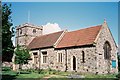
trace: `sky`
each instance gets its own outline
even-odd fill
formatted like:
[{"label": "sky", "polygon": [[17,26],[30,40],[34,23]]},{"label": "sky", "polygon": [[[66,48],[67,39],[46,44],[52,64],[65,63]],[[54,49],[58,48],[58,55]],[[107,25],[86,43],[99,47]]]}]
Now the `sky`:
[{"label": "sky", "polygon": [[46,25],[42,25],[43,27],[43,35],[52,33],[56,32],[61,31],[61,29],[59,25],[60,24],[54,23],[47,23]]},{"label": "sky", "polygon": [[120,0],[3,0],[1,1],[8,2],[118,2]]},{"label": "sky", "polygon": [[79,29],[88,27],[96,25],[103,24],[105,18],[110,29],[117,44],[118,44],[118,3],[116,2],[10,2],[12,5],[11,10],[12,8],[12,14],[13,26],[17,26],[24,23],[28,22],[28,12],[30,12],[30,16],[29,19],[30,23],[37,25],[47,25],[48,23],[53,24],[58,24],[59,26],[62,30],[67,29],[70,31],[77,30]]}]

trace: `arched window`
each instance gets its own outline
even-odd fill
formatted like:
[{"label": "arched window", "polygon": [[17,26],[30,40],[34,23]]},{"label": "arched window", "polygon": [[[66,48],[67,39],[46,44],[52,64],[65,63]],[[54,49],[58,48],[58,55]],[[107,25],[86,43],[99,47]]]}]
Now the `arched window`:
[{"label": "arched window", "polygon": [[111,49],[111,48],[110,44],[107,40],[104,45],[104,49],[103,47],[104,51],[104,59],[110,59]]}]

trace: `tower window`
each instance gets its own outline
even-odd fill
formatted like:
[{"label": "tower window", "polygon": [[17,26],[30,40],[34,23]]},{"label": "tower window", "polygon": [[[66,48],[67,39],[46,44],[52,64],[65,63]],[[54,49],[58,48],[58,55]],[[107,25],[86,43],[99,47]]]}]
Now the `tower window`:
[{"label": "tower window", "polygon": [[20,34],[22,34],[22,29],[20,29]]},{"label": "tower window", "polygon": [[33,29],[33,33],[36,33],[36,29]]}]

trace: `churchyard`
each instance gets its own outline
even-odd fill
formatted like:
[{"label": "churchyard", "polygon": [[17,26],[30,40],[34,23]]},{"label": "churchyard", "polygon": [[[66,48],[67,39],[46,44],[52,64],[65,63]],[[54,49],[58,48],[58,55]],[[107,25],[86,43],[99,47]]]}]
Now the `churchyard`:
[{"label": "churchyard", "polygon": [[66,80],[73,79],[77,79],[81,78],[82,79],[86,79],[91,78],[89,79],[96,78],[107,78],[111,79],[109,78],[115,79],[120,78],[116,75],[118,74],[105,74],[99,75],[101,74],[97,75],[99,74],[95,75],[97,74],[86,73],[74,72],[66,72],[53,70],[49,68],[50,69],[42,70],[44,69],[39,70],[29,69],[25,70],[21,70],[13,71],[11,68],[7,67],[2,67],[2,80],[6,80],[8,79],[12,80],[17,79],[22,79],[20,78],[25,79],[23,78],[27,79],[25,78],[33,79],[37,79],[35,78],[41,79],[45,79],[49,80],[47,79],[51,80],[55,79],[55,80],[57,79],[58,80],[62,78],[62,79]]}]

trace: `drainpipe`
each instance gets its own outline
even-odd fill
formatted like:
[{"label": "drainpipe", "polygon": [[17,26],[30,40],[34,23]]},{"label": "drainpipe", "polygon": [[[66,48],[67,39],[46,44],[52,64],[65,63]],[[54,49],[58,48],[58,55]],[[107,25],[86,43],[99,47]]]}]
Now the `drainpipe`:
[{"label": "drainpipe", "polygon": [[65,47],[65,73],[67,70],[67,49]]}]

